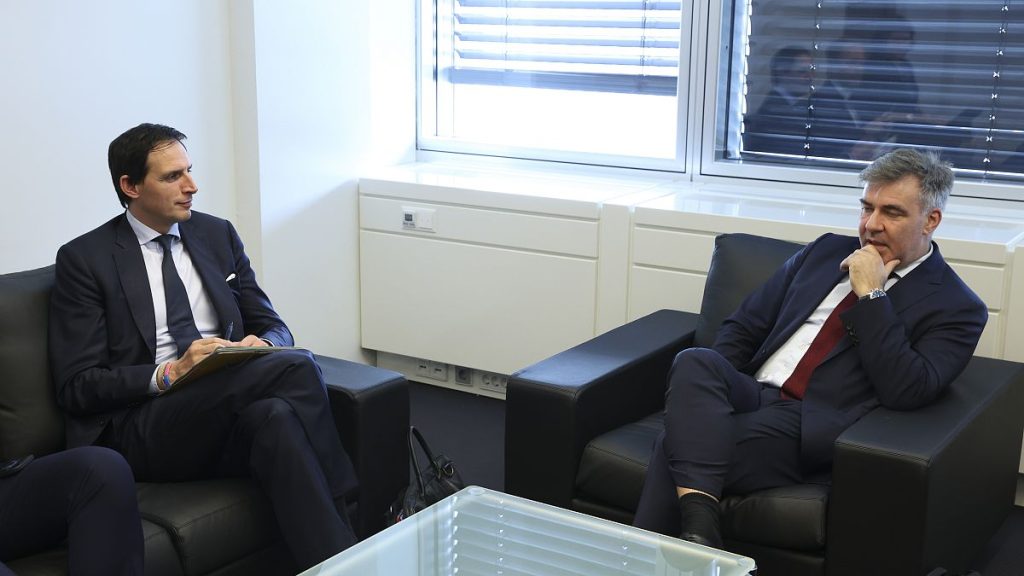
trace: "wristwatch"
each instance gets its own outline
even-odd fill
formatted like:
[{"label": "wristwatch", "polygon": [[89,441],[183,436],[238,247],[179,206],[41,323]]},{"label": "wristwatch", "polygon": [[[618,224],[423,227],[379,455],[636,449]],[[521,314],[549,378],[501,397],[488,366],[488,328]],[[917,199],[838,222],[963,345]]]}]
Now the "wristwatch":
[{"label": "wristwatch", "polygon": [[871,300],[882,297],[886,297],[886,293],[883,289],[877,288],[872,290],[868,293],[858,299],[861,300]]}]

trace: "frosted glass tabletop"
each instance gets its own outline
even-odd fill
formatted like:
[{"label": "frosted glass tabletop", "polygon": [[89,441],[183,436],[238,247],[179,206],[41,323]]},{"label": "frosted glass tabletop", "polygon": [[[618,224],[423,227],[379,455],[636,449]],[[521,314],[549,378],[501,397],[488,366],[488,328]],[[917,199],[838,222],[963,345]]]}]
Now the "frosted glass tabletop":
[{"label": "frosted glass tabletop", "polygon": [[756,568],[753,559],[709,548],[624,525],[475,486],[471,486],[363,541],[299,576],[386,576],[544,576],[548,575],[573,576],[631,575],[636,576],[746,576]]}]

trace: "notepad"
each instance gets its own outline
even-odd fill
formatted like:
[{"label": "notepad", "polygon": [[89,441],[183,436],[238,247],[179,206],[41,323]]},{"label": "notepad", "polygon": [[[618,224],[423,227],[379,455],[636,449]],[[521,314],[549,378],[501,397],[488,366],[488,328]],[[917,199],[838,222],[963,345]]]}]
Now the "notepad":
[{"label": "notepad", "polygon": [[186,373],[174,381],[168,393],[180,387],[230,365],[234,365],[255,357],[273,353],[286,351],[305,350],[298,347],[274,346],[238,346],[232,347],[226,346],[218,348],[212,353],[194,366]]}]

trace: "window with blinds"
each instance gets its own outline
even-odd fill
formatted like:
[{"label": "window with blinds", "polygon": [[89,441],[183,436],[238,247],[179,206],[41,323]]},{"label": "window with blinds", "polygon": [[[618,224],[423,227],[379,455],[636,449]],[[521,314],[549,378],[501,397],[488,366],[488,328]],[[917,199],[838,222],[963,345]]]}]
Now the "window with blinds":
[{"label": "window with blinds", "polygon": [[487,84],[647,94],[675,95],[680,45],[680,2],[644,0],[457,0],[453,4],[452,40],[454,57],[440,70],[455,84]]},{"label": "window with blinds", "polygon": [[682,48],[690,23],[683,20],[683,2],[650,0],[424,0],[420,14],[433,16],[432,28],[421,51],[426,60],[421,78],[421,148],[461,151],[499,151],[503,155],[550,159],[567,159],[626,165],[644,165],[643,159],[676,160],[681,147],[676,141],[682,125],[677,97],[680,84],[680,59],[690,52]]},{"label": "window with blinds", "polygon": [[864,1],[824,0],[735,0],[733,17],[726,19],[724,34],[734,45],[729,84],[721,87],[730,91],[719,158],[778,164],[846,166],[855,168],[896,146],[913,146],[937,150],[964,175],[1016,179],[1024,174],[1024,3],[1007,0],[944,1],[940,0]]}]

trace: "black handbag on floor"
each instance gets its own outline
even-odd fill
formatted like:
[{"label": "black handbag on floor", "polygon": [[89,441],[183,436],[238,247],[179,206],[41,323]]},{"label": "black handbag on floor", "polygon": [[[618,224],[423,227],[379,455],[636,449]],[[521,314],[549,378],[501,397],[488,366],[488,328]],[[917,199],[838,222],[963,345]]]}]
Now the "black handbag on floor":
[{"label": "black handbag on floor", "polygon": [[[408,437],[409,453],[414,480],[399,495],[388,511],[386,521],[389,526],[463,489],[465,485],[453,461],[441,453],[435,457],[421,433],[415,427],[410,426]],[[421,470],[417,456],[416,443],[427,457],[428,463]]]}]

